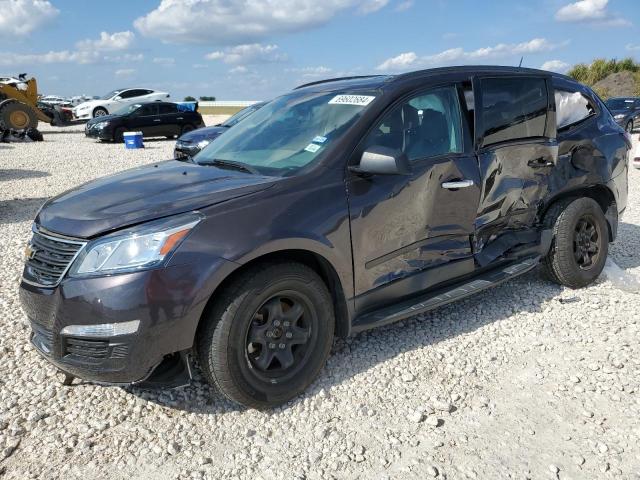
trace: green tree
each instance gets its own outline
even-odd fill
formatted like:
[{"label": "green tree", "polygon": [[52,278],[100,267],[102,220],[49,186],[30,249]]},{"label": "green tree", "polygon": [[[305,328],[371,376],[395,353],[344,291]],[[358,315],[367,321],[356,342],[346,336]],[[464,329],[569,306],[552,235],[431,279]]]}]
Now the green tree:
[{"label": "green tree", "polygon": [[214,96],[200,96],[199,99],[201,101],[216,101],[216,97]]},{"label": "green tree", "polygon": [[186,96],[184,99],[185,102],[191,102],[196,101],[196,98],[192,96]]}]

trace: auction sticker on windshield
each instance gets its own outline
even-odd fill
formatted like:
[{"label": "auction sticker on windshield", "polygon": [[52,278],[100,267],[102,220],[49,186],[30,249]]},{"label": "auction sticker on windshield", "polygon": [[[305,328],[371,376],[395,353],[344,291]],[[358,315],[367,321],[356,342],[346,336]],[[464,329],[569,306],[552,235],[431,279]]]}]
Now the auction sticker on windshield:
[{"label": "auction sticker on windshield", "polygon": [[366,106],[370,104],[376,97],[375,96],[357,95],[337,95],[328,102],[330,104],[354,105],[359,106]]},{"label": "auction sticker on windshield", "polygon": [[321,147],[321,146],[312,143],[308,145],[307,146],[304,150],[309,152],[314,153],[318,151]]}]

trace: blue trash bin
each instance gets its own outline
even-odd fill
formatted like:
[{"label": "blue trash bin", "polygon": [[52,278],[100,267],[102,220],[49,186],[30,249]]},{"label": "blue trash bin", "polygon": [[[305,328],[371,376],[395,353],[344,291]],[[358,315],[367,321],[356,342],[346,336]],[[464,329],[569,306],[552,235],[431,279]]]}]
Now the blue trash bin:
[{"label": "blue trash bin", "polygon": [[125,146],[126,149],[133,149],[144,148],[143,141],[143,136],[142,132],[126,132],[123,134]]}]

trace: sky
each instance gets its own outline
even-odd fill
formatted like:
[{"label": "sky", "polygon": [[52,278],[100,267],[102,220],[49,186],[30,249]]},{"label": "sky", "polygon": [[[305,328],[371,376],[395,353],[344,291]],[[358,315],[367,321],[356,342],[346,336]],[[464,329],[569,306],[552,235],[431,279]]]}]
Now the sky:
[{"label": "sky", "polygon": [[588,63],[599,57],[640,59],[640,0],[631,0],[407,0],[136,0],[132,1],[42,0],[0,0],[0,76],[26,72],[37,78],[40,93],[62,95],[101,95],[111,90],[126,87],[147,87],[169,92],[176,101],[186,96],[214,96],[219,100],[268,100],[304,83],[343,75],[389,74],[447,65],[476,64],[518,65],[522,57],[524,66],[564,72],[577,62]]}]

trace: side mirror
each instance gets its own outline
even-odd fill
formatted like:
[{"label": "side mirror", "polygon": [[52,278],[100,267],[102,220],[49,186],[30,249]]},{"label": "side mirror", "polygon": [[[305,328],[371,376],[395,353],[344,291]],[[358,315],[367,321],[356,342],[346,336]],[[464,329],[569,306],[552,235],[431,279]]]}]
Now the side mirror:
[{"label": "side mirror", "polygon": [[122,100],[122,97],[121,96],[117,96],[113,98],[115,99],[113,100],[117,101]]},{"label": "side mirror", "polygon": [[376,174],[383,175],[407,175],[411,174],[411,167],[407,155],[401,151],[381,146],[372,146],[365,150],[362,155],[359,165],[349,167],[350,172],[361,175],[364,174],[372,175]]}]

